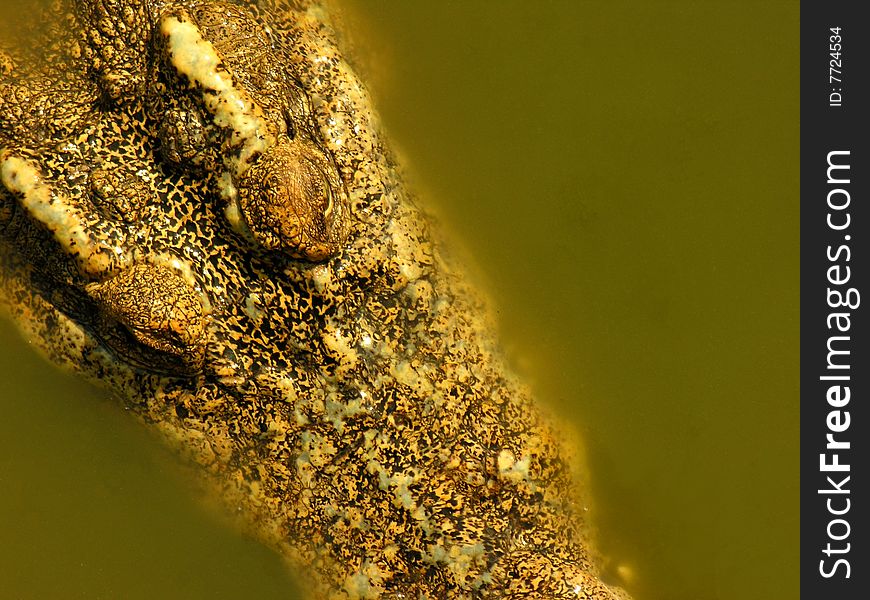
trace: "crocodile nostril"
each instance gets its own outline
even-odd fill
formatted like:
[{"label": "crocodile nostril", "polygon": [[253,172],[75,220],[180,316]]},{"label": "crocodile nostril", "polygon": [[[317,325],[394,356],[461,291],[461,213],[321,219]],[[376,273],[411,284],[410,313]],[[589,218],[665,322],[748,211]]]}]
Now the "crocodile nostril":
[{"label": "crocodile nostril", "polygon": [[92,202],[103,216],[128,223],[134,223],[141,220],[147,208],[147,201],[151,196],[150,191],[144,180],[134,173],[124,172],[117,169],[110,170],[98,168],[90,172],[88,178],[88,184]]},{"label": "crocodile nostril", "polygon": [[202,167],[208,150],[208,142],[206,132],[206,125],[198,111],[191,106],[190,108],[172,108],[161,115],[157,133],[160,154],[164,161],[189,169],[194,169]]}]

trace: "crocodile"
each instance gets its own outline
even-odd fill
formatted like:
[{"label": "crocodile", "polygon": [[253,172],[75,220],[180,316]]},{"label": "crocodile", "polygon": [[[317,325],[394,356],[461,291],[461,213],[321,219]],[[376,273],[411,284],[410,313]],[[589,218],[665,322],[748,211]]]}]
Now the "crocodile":
[{"label": "crocodile", "polygon": [[312,599],[472,598],[625,599],[623,589],[603,581],[585,512],[582,468],[576,444],[512,370],[499,349],[490,301],[468,281],[461,258],[409,188],[354,64],[334,8],[312,0],[54,0],[32,24],[22,24],[19,43],[0,43],[0,302],[30,341],[53,362],[108,387],[124,406],[164,439],[256,537],[279,552],[304,579]]}]

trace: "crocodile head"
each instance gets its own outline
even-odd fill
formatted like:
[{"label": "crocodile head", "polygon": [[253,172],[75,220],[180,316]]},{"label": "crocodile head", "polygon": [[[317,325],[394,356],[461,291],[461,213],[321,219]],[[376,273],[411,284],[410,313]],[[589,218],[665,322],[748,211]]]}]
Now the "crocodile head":
[{"label": "crocodile head", "polygon": [[59,0],[28,48],[0,57],[0,272],[4,301],[27,334],[49,357],[111,387],[124,404],[198,465],[223,499],[243,515],[253,532],[311,575],[315,597],[346,598],[464,597],[617,598],[621,593],[599,581],[572,478],[576,460],[559,432],[500,358],[487,305],[467,282],[406,191],[365,90],[338,49],[336,35],[322,7],[304,2],[151,2],[82,0],[69,7]]},{"label": "crocodile head", "polygon": [[[12,73],[3,84],[1,100],[4,111],[0,177],[5,188],[4,219],[17,236],[47,238],[21,244],[49,288],[69,296],[60,302],[74,318],[85,321],[106,347],[141,369],[187,375],[243,370],[233,343],[273,310],[268,304],[299,290],[283,290],[280,273],[288,270],[301,277],[316,271],[313,265],[339,255],[350,229],[346,185],[313,120],[307,98],[272,32],[242,6],[225,3],[194,3],[190,6],[84,2],[76,5],[82,35],[61,37],[47,63]],[[234,332],[222,331],[216,311],[240,304],[246,308]],[[249,359],[268,369],[261,359]]]}]

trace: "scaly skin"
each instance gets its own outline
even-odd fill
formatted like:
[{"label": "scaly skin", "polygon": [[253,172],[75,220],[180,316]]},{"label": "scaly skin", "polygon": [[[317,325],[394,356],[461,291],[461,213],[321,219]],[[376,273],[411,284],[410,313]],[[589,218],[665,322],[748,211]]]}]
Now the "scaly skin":
[{"label": "scaly skin", "polygon": [[50,9],[44,39],[33,34],[34,48],[48,48],[45,60],[26,48],[0,55],[0,258],[3,302],[29,338],[52,360],[108,385],[127,406],[195,464],[219,497],[240,514],[254,534],[277,549],[310,581],[311,598],[625,598],[624,593],[599,581],[573,473],[579,460],[529,392],[509,371],[498,351],[488,307],[468,282],[404,186],[364,87],[338,48],[340,40],[324,8],[303,0],[247,3],[82,0],[71,7],[60,1]]}]

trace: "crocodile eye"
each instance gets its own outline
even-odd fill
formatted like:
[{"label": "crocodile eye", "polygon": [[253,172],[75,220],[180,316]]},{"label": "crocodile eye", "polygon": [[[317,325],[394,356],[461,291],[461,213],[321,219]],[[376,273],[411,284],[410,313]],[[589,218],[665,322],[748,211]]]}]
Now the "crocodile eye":
[{"label": "crocodile eye", "polygon": [[206,311],[198,294],[182,277],[167,267],[139,264],[124,270],[104,282],[89,284],[86,289],[101,311],[98,327],[101,336],[108,346],[135,364],[173,373],[192,374],[201,370],[205,352]]},{"label": "crocodile eye", "polygon": [[264,153],[240,179],[238,187],[239,205],[246,224],[257,243],[267,249],[283,251],[295,257],[315,261],[325,260],[337,252],[343,242],[345,234],[344,218],[345,214],[341,202],[343,189],[334,166],[322,151],[314,145],[301,139],[291,140],[285,138]]}]

